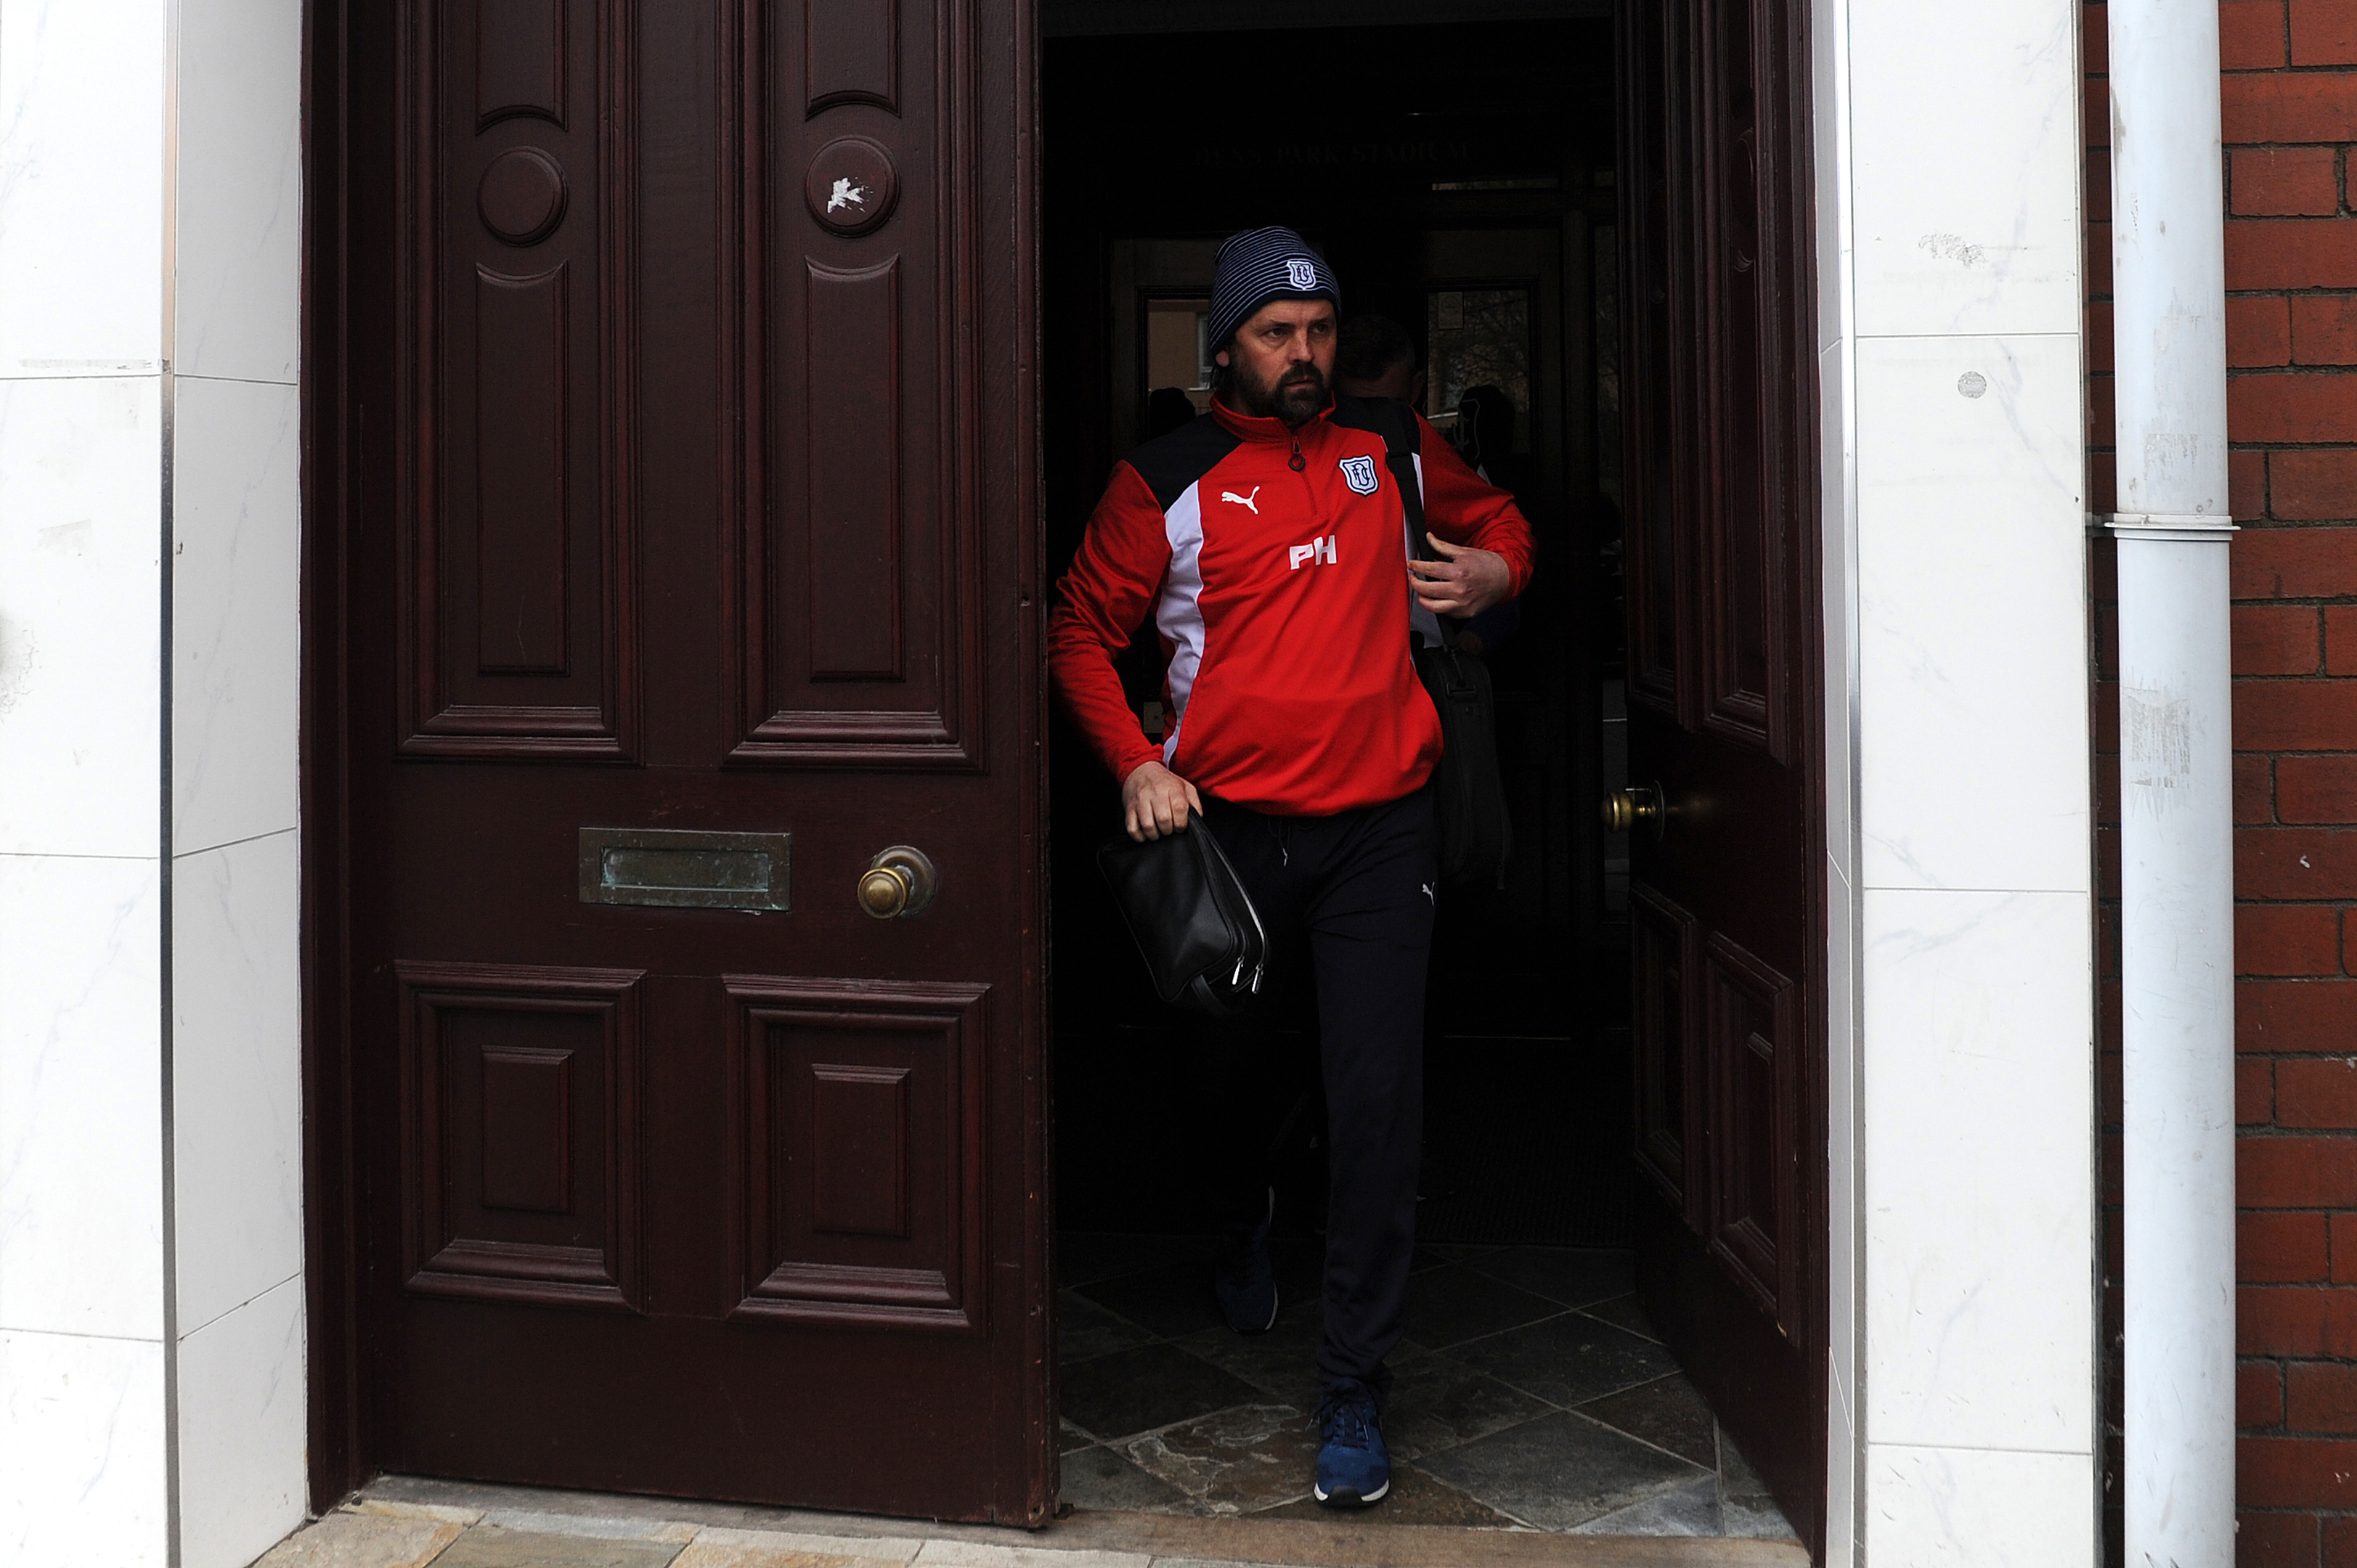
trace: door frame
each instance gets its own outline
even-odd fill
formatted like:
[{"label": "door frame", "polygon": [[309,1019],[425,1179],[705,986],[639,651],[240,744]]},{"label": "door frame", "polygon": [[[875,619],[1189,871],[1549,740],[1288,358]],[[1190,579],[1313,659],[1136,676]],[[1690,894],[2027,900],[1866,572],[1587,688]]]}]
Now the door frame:
[{"label": "door frame", "polygon": [[345,916],[348,729],[342,702],[347,591],[342,524],[351,513],[350,483],[363,435],[347,420],[345,155],[347,0],[306,0],[302,66],[304,229],[299,386],[302,459],[299,718],[301,842],[300,958],[308,1510],[321,1516],[369,1478],[355,1256],[358,1230],[349,1033],[350,950]]},{"label": "door frame", "polygon": [[[301,360],[302,560],[300,581],[301,1004],[307,1456],[310,1509],[329,1509],[371,1474],[355,1255],[359,1230],[349,1013],[350,959],[345,916],[350,735],[342,703],[347,592],[342,525],[359,512],[351,479],[371,432],[348,416],[346,272],[350,263],[344,174],[349,114],[347,0],[305,0],[302,70],[304,207]],[[1810,585],[1801,628],[1818,658],[1802,660],[1811,678],[1796,704],[1797,749],[1810,760],[1807,865],[1824,865],[1827,825],[1822,505],[1806,509],[1797,541]],[[1025,1157],[1042,1176],[1036,1213],[1053,1214],[1047,1015],[1051,953],[1028,980],[1024,1008],[1038,1024],[1029,1092],[1040,1101]],[[1827,1096],[1828,972],[1811,975],[1803,1002],[1811,1079],[1806,1146],[1830,1155]],[[1794,73],[1791,154],[1805,211],[1813,213],[1813,83],[1805,69]],[[1825,1348],[1833,1230],[1822,1197],[1806,1218],[1814,1250],[1806,1307],[1820,1348]],[[1032,302],[1017,306],[1035,329],[1039,231],[1036,165],[1013,194],[1017,230],[1029,237],[1017,267]],[[1016,91],[1038,117],[1038,5],[1017,10]],[[1803,493],[1824,499],[1823,388],[1805,412]],[[1016,483],[1036,495],[1039,485],[1037,386],[1028,376],[1006,394],[1031,408],[1032,447],[1012,459]],[[1048,801],[1043,752],[1034,752],[1024,824],[1044,861]],[[1052,1294],[1046,1223],[1032,1224],[1024,1259],[1045,1296]],[[1036,528],[1025,565],[1027,609],[1035,622],[1042,612],[1044,564]],[[1805,888],[1816,951],[1829,960],[1826,889],[1813,876]],[[1803,305],[1815,321],[1819,225],[1811,226]],[[1045,1411],[1054,1410],[1054,1357],[1044,1355],[1036,1387]],[[1799,59],[1808,60],[1813,23],[1803,5],[1796,27]],[[1822,1496],[1812,1538],[1822,1557],[1826,1526]],[[1817,1430],[1831,1437],[1821,1401]],[[1037,691],[1045,731],[1045,682]]]}]

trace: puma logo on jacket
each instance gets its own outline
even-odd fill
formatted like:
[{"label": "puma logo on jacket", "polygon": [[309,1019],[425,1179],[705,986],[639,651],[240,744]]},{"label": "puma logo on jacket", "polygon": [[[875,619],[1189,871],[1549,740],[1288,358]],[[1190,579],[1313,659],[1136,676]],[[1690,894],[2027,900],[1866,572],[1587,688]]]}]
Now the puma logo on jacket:
[{"label": "puma logo on jacket", "polygon": [[[1426,782],[1439,755],[1439,724],[1411,662],[1405,511],[1379,432],[1364,403],[1345,397],[1295,432],[1275,419],[1239,415],[1215,401],[1212,413],[1138,449],[1118,465],[1058,593],[1048,632],[1052,687],[1116,779],[1156,759],[1210,792],[1256,810],[1287,815],[1323,815],[1396,799]],[[1509,495],[1479,478],[1418,415],[1415,465],[1430,532],[1497,553],[1507,562],[1513,596],[1527,588],[1534,557],[1530,529]],[[1131,712],[1112,662],[1151,607],[1167,658],[1166,708],[1176,720],[1158,753]]]}]

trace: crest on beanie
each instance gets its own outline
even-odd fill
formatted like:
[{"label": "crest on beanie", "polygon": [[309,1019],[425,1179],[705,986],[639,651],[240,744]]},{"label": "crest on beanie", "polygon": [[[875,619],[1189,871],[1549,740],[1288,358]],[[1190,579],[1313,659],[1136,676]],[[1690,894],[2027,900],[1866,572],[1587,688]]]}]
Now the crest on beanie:
[{"label": "crest on beanie", "polygon": [[1287,260],[1286,264],[1289,284],[1294,290],[1307,292],[1318,287],[1315,264],[1308,259],[1297,257]]}]

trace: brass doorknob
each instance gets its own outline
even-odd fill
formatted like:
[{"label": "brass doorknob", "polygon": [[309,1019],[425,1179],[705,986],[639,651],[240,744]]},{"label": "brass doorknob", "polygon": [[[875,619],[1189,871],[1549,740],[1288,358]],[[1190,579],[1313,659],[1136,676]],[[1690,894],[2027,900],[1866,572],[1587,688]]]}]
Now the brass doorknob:
[{"label": "brass doorknob", "polygon": [[1666,823],[1662,794],[1658,786],[1633,786],[1609,792],[1601,803],[1601,818],[1606,830],[1612,832],[1631,832],[1640,822],[1651,825],[1658,835]]},{"label": "brass doorknob", "polygon": [[938,873],[924,853],[908,845],[894,845],[877,854],[857,883],[857,900],[865,912],[877,919],[913,917],[920,912],[931,903],[938,886]]}]

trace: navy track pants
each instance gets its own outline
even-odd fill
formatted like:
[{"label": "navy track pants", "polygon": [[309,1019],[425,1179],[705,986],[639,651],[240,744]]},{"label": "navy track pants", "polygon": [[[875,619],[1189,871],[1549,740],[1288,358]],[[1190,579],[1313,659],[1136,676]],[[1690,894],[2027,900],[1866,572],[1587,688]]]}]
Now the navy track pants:
[{"label": "navy track pants", "polygon": [[1205,818],[1249,892],[1270,939],[1274,994],[1242,1026],[1200,1025],[1197,1031],[1220,1121],[1212,1198],[1232,1228],[1258,1219],[1269,1177],[1271,1122],[1285,1109],[1286,1079],[1265,1032],[1284,1016],[1285,991],[1308,982],[1315,991],[1329,1153],[1323,1331],[1318,1359],[1322,1388],[1356,1379],[1385,1397],[1391,1379],[1383,1359],[1403,1336],[1420,1156],[1425,988],[1437,900],[1438,831],[1430,785],[1395,800],[1322,817],[1280,817],[1207,798]]}]

